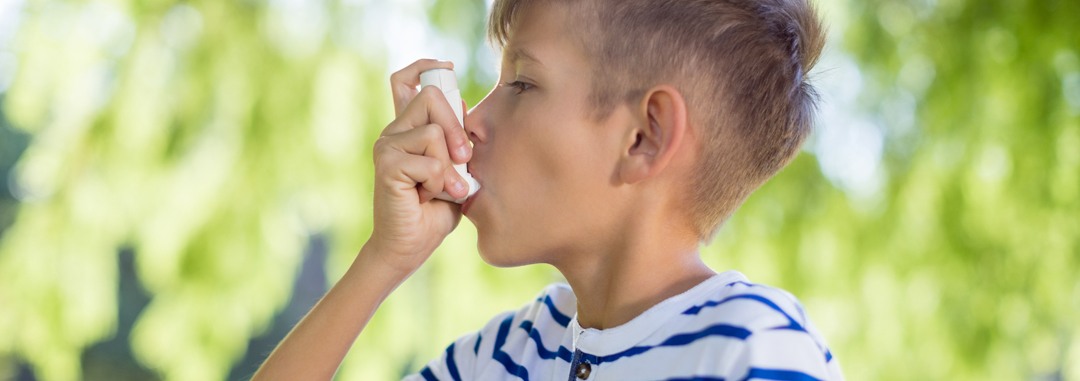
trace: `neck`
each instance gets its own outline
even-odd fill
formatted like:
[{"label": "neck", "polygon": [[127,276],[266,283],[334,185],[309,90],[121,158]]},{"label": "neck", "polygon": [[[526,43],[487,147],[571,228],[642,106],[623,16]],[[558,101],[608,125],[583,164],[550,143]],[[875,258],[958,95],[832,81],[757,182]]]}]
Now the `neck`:
[{"label": "neck", "polygon": [[593,245],[579,253],[561,256],[568,259],[560,263],[551,263],[563,274],[574,291],[578,301],[577,318],[580,325],[584,328],[606,329],[625,324],[651,307],[666,299],[686,291],[712,276],[716,273],[702,262],[699,254],[697,237],[662,221],[672,221],[658,215],[645,215],[625,220],[641,222],[607,239],[594,241],[603,245]]}]

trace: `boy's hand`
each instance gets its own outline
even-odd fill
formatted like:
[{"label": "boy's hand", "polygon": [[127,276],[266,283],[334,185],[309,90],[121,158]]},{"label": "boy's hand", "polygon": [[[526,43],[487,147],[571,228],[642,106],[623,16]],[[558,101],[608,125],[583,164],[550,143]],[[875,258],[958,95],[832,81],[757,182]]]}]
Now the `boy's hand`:
[{"label": "boy's hand", "polygon": [[471,158],[471,151],[467,136],[443,94],[435,86],[417,90],[420,72],[438,68],[453,69],[452,63],[433,60],[419,60],[390,76],[397,118],[384,129],[373,148],[375,168],[374,201],[374,228],[363,255],[377,256],[402,276],[410,274],[425,261],[446,236],[456,227],[461,217],[459,204],[432,199],[443,191],[456,198],[467,196],[466,183],[452,167],[453,163],[465,163]]},{"label": "boy's hand", "polygon": [[372,235],[346,273],[283,340],[257,372],[252,380],[331,380],[350,347],[385,298],[421,264],[456,226],[461,217],[459,205],[433,198],[444,190],[454,198],[466,197],[465,183],[453,168],[451,162],[464,163],[472,156],[467,137],[441,91],[433,87],[417,92],[414,88],[419,85],[419,73],[436,68],[452,69],[452,63],[421,59],[391,76],[397,118],[386,127],[375,145],[374,227]]}]

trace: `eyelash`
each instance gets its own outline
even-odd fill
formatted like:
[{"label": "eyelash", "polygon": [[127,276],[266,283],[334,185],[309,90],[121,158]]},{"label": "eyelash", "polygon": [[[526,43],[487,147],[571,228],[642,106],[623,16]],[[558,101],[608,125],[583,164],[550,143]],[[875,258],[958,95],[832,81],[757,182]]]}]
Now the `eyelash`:
[{"label": "eyelash", "polygon": [[536,86],[525,82],[519,81],[514,81],[512,82],[502,84],[508,87],[512,87],[518,89],[517,94],[519,94],[532,88]]}]

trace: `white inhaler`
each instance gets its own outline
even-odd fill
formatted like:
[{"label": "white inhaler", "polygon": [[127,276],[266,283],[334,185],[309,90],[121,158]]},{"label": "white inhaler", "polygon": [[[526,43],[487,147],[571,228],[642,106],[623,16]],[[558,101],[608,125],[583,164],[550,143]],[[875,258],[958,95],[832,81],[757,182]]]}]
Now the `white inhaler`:
[{"label": "white inhaler", "polygon": [[[420,78],[421,88],[431,85],[440,89],[449,103],[462,127],[464,126],[463,119],[463,107],[455,73],[451,70],[447,69],[433,69],[425,71],[420,74]],[[466,164],[456,164],[452,166],[465,181],[468,188],[468,192],[466,196],[459,199],[455,199],[444,191],[435,197],[437,199],[454,202],[460,204],[473,195],[480,189],[479,183],[468,173]]]}]

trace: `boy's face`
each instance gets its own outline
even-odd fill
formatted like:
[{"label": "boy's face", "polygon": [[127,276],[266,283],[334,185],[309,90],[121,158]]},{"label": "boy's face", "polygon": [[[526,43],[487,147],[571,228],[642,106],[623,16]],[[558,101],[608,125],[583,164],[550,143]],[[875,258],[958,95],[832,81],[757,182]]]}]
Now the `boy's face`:
[{"label": "boy's face", "polygon": [[465,118],[465,127],[475,148],[468,168],[482,185],[481,190],[463,206],[464,214],[477,226],[479,254],[490,264],[500,266],[559,261],[558,253],[602,244],[621,214],[617,212],[620,201],[615,170],[621,148],[628,143],[620,135],[620,125],[627,123],[628,112],[617,110],[602,123],[590,119],[589,101],[591,70],[579,44],[573,40],[573,27],[564,21],[570,18],[562,5],[524,9],[504,50],[499,83]]}]

